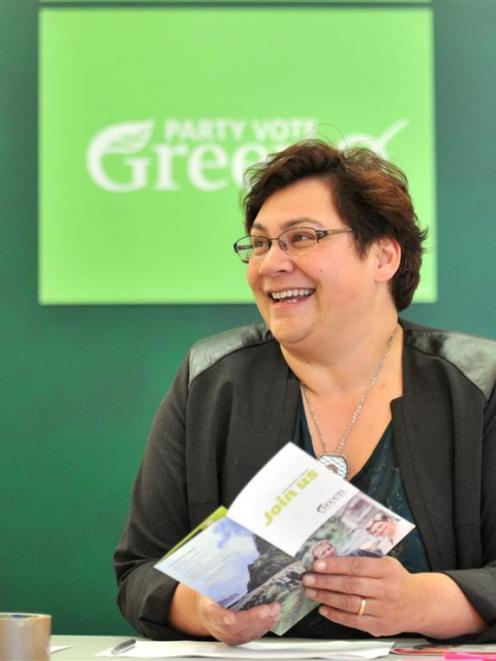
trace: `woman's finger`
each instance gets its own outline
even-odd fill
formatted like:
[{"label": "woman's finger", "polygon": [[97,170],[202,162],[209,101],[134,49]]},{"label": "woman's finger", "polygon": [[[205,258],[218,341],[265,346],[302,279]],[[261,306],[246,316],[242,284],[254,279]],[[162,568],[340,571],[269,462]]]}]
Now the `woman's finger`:
[{"label": "woman's finger", "polygon": [[344,594],[325,590],[305,589],[305,595],[325,606],[354,615],[359,615],[363,616],[366,611],[368,615],[376,615],[378,600],[370,597],[366,597],[358,595]]},{"label": "woman's finger", "polygon": [[305,588],[349,595],[357,595],[360,597],[368,597],[379,598],[383,592],[383,585],[381,581],[374,578],[339,575],[329,575],[308,573],[304,575],[302,581]]},{"label": "woman's finger", "polygon": [[400,564],[393,558],[389,557],[375,558],[349,556],[347,557],[337,557],[325,559],[321,559],[314,562],[312,568],[313,573],[317,573],[333,575],[344,575],[362,577],[381,578],[391,571],[391,564],[394,563]]},{"label": "woman's finger", "polygon": [[[324,617],[340,625],[364,631],[376,636],[382,635],[386,635],[386,632],[382,630],[382,622],[380,618],[367,614],[367,610],[361,614],[358,612],[354,614],[325,606],[319,609],[319,613]],[[367,601],[366,606],[369,606]]]}]

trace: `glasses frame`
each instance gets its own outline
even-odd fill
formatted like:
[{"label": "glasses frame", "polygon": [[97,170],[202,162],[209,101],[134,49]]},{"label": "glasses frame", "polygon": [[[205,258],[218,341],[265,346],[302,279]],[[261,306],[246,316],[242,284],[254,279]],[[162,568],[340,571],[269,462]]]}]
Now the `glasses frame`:
[{"label": "glasses frame", "polygon": [[[288,251],[288,244],[280,239],[287,233],[296,230],[309,230],[315,233],[316,237],[316,241],[315,245],[309,248],[302,250],[301,254],[304,254],[317,246],[322,238],[334,235],[353,232],[352,228],[328,229],[317,229],[312,227],[300,226],[284,230],[278,237],[267,237],[260,235],[246,235],[238,239],[233,245],[233,249],[238,255],[242,263],[248,264],[253,258],[258,259],[265,257],[269,252],[273,242],[277,241],[281,250],[287,253]],[[252,254],[248,259],[244,259],[242,254],[243,250],[240,250],[239,243],[246,239],[252,239],[255,237],[263,239],[267,242],[267,250],[259,255]],[[293,257],[301,253],[289,253]]]}]

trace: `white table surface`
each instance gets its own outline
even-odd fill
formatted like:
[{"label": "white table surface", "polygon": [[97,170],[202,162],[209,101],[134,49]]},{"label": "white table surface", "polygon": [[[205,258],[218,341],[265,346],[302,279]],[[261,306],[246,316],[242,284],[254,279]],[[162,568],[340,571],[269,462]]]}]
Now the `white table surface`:
[{"label": "white table surface", "polygon": [[[53,635],[51,641],[51,646],[56,646],[69,645],[68,649],[62,650],[54,653],[50,656],[52,661],[94,661],[102,657],[95,657],[96,654],[129,638],[131,636],[95,636],[61,635]],[[420,657],[409,655],[404,658],[413,661],[423,659],[426,661],[442,660],[442,657],[428,657],[424,656]],[[407,646],[414,643],[422,642],[421,639],[401,639],[397,642],[402,646]],[[399,655],[391,655],[383,658],[391,661],[401,661],[403,657]],[[181,657],[176,661],[202,661],[197,657],[191,658]],[[267,661],[271,661],[270,657],[267,657]],[[372,639],[376,641],[379,639]]]}]

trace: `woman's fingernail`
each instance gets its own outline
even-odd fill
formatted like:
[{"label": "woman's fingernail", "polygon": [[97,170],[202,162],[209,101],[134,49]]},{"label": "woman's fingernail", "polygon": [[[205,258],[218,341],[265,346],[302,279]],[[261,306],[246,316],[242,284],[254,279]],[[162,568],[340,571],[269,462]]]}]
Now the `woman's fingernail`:
[{"label": "woman's fingernail", "polygon": [[310,598],[314,598],[317,594],[317,591],[314,589],[309,588],[305,590],[305,595]]},{"label": "woman's fingernail", "polygon": [[308,586],[313,585],[315,584],[316,580],[314,576],[312,575],[308,574],[303,577],[303,584]]},{"label": "woman's fingernail", "polygon": [[327,617],[328,615],[328,611],[325,607],[321,607],[319,610],[319,612],[322,616]]},{"label": "woman's fingernail", "polygon": [[325,561],[321,560],[314,562],[314,567],[316,571],[323,571],[326,569],[326,565]]}]

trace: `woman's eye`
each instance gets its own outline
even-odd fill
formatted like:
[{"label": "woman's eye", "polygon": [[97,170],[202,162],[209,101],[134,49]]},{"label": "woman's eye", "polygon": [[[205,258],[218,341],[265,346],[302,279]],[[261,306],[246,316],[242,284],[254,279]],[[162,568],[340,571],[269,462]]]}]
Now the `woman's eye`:
[{"label": "woman's eye", "polygon": [[252,237],[252,245],[254,249],[260,248],[264,248],[266,244],[266,240],[262,237]]},{"label": "woman's eye", "polygon": [[299,231],[291,236],[291,242],[293,243],[297,243],[306,241],[310,241],[315,239],[315,237],[312,233],[303,231]]}]

